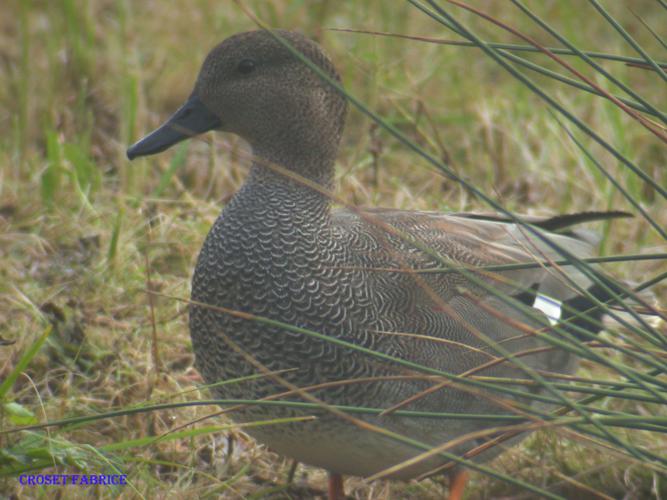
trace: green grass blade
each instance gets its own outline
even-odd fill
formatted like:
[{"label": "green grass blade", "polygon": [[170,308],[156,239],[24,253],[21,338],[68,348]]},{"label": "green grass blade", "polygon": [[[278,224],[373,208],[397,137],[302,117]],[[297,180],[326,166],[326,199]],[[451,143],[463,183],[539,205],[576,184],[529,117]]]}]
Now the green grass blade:
[{"label": "green grass blade", "polygon": [[52,327],[48,326],[41,335],[41,336],[36,339],[21,356],[16,365],[6,378],[0,384],[0,400],[6,399],[8,393],[22,372],[27,368],[29,364],[39,351],[51,333]]},{"label": "green grass blade", "polygon": [[596,0],[588,0],[595,8],[614,28],[627,42],[633,49],[641,55],[646,63],[667,83],[667,75],[662,68],[634,39],[608,11]]}]

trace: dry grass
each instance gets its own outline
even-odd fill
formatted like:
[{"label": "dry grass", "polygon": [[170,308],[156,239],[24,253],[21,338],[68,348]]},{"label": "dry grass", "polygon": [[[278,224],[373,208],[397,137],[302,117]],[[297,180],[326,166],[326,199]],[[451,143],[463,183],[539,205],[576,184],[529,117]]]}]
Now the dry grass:
[{"label": "dry grass", "polygon": [[[209,397],[198,391],[183,303],[161,297],[148,301],[147,288],[186,299],[197,250],[222,205],[241,185],[246,169],[241,143],[229,135],[191,142],[186,157],[174,152],[130,165],[123,156],[126,146],[159,123],[187,96],[206,50],[228,35],[254,27],[238,8],[226,2],[74,0],[60,2],[16,1],[5,7],[0,22],[0,122],[4,131],[0,144],[0,339],[16,342],[0,348],[0,380],[5,378],[50,322],[54,329],[46,345],[18,379],[8,397],[43,421],[166,401],[190,401]],[[407,4],[387,9],[386,2],[321,2],[310,4],[277,0],[247,2],[258,16],[271,24],[320,36],[342,73],[347,89],[510,209],[526,214],[628,207],[561,131],[544,105],[492,62],[472,49],[324,31],[326,27],[358,28],[454,38]],[[290,464],[234,429],[102,453],[104,446],[193,427],[189,424],[219,410],[211,406],[155,411],[103,420],[63,432],[51,428],[48,441],[63,461],[44,471],[128,472],[132,486],[121,491],[97,488],[95,496],[161,497],[310,498],[325,487],[324,473],[300,465],[289,493],[283,487]],[[444,179],[353,110],[339,160],[339,191],[350,204],[436,210],[486,209],[466,191]],[[585,444],[542,433],[499,458],[493,466],[536,484],[552,484],[563,473],[612,496],[643,498],[655,493],[656,473]],[[665,146],[614,107],[602,100],[538,79],[596,130],[666,186]],[[603,22],[597,23],[573,1],[533,6],[580,46],[612,53],[630,52]],[[665,245],[643,220],[618,221],[605,233],[604,250],[608,254],[656,251]],[[351,480],[346,484],[356,498],[440,498],[443,490],[438,481],[407,484]],[[667,227],[665,203],[634,180],[617,163],[591,148],[663,227]],[[650,73],[613,63],[614,72],[655,103],[667,102],[664,82]],[[0,489],[16,497],[85,497],[91,490],[21,488],[15,477],[3,477]],[[469,498],[489,498],[520,493],[498,481],[475,475]],[[476,2],[548,44],[553,43],[510,7],[493,2]],[[609,267],[614,274],[640,281],[665,270],[664,261]],[[629,3],[609,5],[633,35],[651,48],[658,45],[628,10]],[[0,446],[5,452],[28,448],[29,433],[0,434]],[[632,2],[632,8],[647,20],[666,19],[656,2]],[[197,427],[230,424],[225,416],[193,424]],[[508,38],[477,23],[479,32],[499,40]],[[17,424],[4,409],[0,424],[5,429]],[[667,440],[648,444],[664,455]],[[168,174],[172,162],[182,162],[174,175]],[[379,169],[374,168],[373,151],[378,151]],[[663,297],[667,288],[660,284],[655,292]]]}]

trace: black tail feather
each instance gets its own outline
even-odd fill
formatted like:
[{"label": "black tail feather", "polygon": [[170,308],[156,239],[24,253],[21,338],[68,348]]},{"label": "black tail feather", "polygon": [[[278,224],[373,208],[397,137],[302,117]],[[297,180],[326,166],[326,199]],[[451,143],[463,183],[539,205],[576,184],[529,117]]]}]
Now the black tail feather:
[{"label": "black tail feather", "polygon": [[603,304],[600,305],[595,301],[587,296],[579,295],[562,303],[562,311],[560,327],[581,340],[591,340],[579,330],[585,330],[592,334],[598,334],[603,328],[602,320],[609,306],[621,302],[616,297],[624,298],[628,296],[620,284],[610,279],[604,279],[603,286],[597,283],[588,288],[588,293]]}]

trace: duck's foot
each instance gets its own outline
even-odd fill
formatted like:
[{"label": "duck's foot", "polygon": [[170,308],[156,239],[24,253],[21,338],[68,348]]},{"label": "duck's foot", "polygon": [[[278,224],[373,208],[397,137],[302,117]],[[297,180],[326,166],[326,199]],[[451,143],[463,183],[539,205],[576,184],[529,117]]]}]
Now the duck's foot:
[{"label": "duck's foot", "polygon": [[449,500],[462,500],[465,487],[469,477],[468,471],[464,470],[459,470],[450,475],[449,494]]},{"label": "duck's foot", "polygon": [[345,496],[344,489],[343,478],[341,474],[329,472],[328,487],[328,500],[344,500]]}]

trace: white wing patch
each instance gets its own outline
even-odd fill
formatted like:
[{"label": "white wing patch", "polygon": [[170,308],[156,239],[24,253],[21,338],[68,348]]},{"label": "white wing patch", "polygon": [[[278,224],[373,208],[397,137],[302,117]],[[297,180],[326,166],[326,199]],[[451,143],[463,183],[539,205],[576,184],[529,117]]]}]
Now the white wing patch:
[{"label": "white wing patch", "polygon": [[551,325],[555,325],[560,319],[562,312],[561,308],[562,302],[551,297],[538,293],[533,304],[533,307],[545,313]]}]

